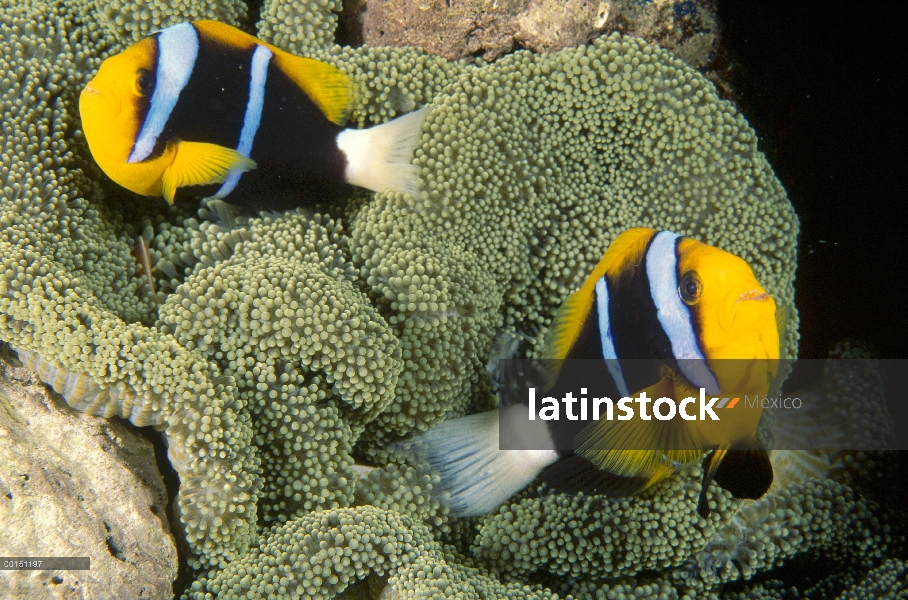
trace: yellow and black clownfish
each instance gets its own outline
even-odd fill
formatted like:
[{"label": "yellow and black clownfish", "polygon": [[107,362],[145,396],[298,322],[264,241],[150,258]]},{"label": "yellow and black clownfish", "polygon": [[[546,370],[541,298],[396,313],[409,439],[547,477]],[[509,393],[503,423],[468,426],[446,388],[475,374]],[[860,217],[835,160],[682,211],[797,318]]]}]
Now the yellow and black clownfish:
[{"label": "yellow and black clownfish", "polygon": [[428,106],[365,131],[341,127],[354,99],[348,77],[332,66],[316,60],[294,56],[221,22],[200,21],[171,26],[107,59],[80,95],[80,111],[84,133],[94,158],[105,173],[118,184],[138,194],[163,197],[172,204],[176,196],[212,197],[258,209],[298,204],[306,194],[337,193],[338,184],[350,184],[374,190],[417,194],[417,171],[411,162]]},{"label": "yellow and black clownfish", "polygon": [[[566,365],[570,359],[602,359],[602,372],[621,398],[645,392],[650,399],[698,397],[701,387],[708,395],[765,396],[778,368],[780,331],[785,327],[786,311],[777,311],[773,300],[758,283],[749,265],[738,256],[671,232],[640,228],[625,231],[613,242],[581,288],[569,296],[557,312],[548,333],[543,354],[548,365]],[[587,423],[536,420],[528,423],[524,405],[450,420],[407,441],[409,451],[441,474],[440,488],[455,516],[476,516],[494,509],[539,476],[553,487],[622,496],[636,493],[665,478],[711,450],[706,459],[698,512],[707,517],[706,491],[713,480],[739,498],[759,498],[769,489],[774,475],[766,451],[755,437],[762,408],[743,404],[723,413],[720,421],[673,419],[598,420]],[[500,427],[533,442],[523,450],[499,450]],[[656,375],[643,385],[639,370],[622,370],[629,363],[654,365]],[[563,369],[547,367],[548,389],[558,388]],[[561,381],[560,387],[572,390],[571,381]]]}]

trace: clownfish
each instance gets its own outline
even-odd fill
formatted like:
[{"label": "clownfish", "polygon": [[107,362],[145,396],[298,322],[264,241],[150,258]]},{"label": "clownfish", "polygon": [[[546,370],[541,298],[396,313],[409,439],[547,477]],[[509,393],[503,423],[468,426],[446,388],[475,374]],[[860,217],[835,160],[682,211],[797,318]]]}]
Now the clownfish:
[{"label": "clownfish", "polygon": [[348,77],[329,64],[288,54],[231,26],[213,21],[200,21],[170,26],[105,60],[79,97],[83,130],[91,152],[101,169],[115,182],[133,192],[148,196],[163,196],[170,204],[179,196],[218,198],[243,207],[266,208],[299,204],[303,194],[334,194],[346,183],[378,191],[390,190],[410,194],[417,194],[417,170],[411,163],[428,106],[367,130],[345,129],[340,125],[353,104],[353,91]]},{"label": "clownfish", "polygon": [[[621,397],[638,397],[644,391],[650,399],[699,397],[701,388],[708,395],[765,397],[777,373],[781,335],[788,317],[758,283],[749,265],[738,256],[671,232],[644,228],[627,230],[613,242],[579,290],[571,294],[559,308],[548,330],[542,354],[551,366],[542,368],[548,390],[556,385],[568,359],[602,360],[600,373]],[[703,483],[697,509],[704,518],[710,514],[705,493],[713,480],[739,498],[760,498],[769,488],[774,477],[767,452],[755,436],[763,408],[741,404],[722,413],[721,420],[649,419],[578,421],[527,420],[525,407],[520,405],[449,420],[404,442],[405,448],[418,460],[426,463],[440,475],[440,490],[455,517],[475,516],[491,511],[540,476],[550,487],[620,496],[638,493],[710,452],[703,463]],[[500,427],[532,441],[532,449],[499,450]],[[628,363],[644,363],[652,372],[646,386]],[[561,389],[574,389],[569,381],[561,381]]]}]

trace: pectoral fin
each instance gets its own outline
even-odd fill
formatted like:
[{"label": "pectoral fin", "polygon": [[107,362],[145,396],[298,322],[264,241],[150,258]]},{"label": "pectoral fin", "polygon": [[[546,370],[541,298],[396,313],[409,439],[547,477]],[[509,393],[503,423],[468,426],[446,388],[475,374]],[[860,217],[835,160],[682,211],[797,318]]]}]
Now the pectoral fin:
[{"label": "pectoral fin", "polygon": [[175,194],[177,189],[184,186],[205,185],[223,182],[232,170],[248,171],[256,167],[256,162],[231,148],[208,143],[179,141],[176,145],[176,151],[174,161],[164,172],[162,179],[162,194],[169,203],[173,204]]},{"label": "pectoral fin", "polygon": [[[787,305],[779,305],[775,313],[776,328],[778,336],[779,343],[783,345],[786,338],[786,334],[791,317],[791,308]],[[771,389],[776,393],[779,391],[776,385],[781,386],[788,374],[789,370],[784,368],[782,372],[779,371],[780,358],[783,354],[778,354],[775,359],[769,360],[770,373],[771,379],[779,379],[776,381],[772,381],[772,385]]]},{"label": "pectoral fin", "polygon": [[[677,418],[667,421],[658,420],[652,417],[653,403],[649,404],[650,421],[641,419],[635,402],[635,410],[638,414],[633,419],[625,421],[615,420],[609,421],[601,420],[581,431],[575,438],[576,453],[588,459],[600,468],[618,476],[634,478],[645,477],[647,482],[644,488],[668,476],[681,465],[694,461],[702,454],[686,421]],[[675,388],[670,376],[644,390],[649,398],[656,399],[663,397],[674,398]]]},{"label": "pectoral fin", "polygon": [[784,339],[791,316],[791,308],[787,305],[780,305],[775,312],[775,317],[777,330],[780,340]]}]

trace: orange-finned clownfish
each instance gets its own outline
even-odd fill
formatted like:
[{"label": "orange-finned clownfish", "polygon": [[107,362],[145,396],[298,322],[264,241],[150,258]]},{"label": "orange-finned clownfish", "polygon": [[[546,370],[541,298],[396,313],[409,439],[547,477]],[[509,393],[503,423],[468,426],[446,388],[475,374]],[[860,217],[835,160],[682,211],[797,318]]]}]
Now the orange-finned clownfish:
[{"label": "orange-finned clownfish", "polygon": [[334,193],[339,185],[350,184],[374,190],[417,194],[417,170],[411,163],[428,106],[368,130],[345,129],[341,125],[353,102],[352,85],[345,75],[329,64],[289,54],[228,25],[210,20],[173,25],[105,60],[79,97],[83,128],[91,153],[104,172],[115,182],[139,195],[162,196],[172,204],[176,196],[212,197],[257,209],[297,204],[308,194]]},{"label": "orange-finned clownfish", "polygon": [[[602,372],[622,397],[637,397],[642,390],[652,399],[698,397],[700,387],[709,395],[766,396],[778,369],[780,331],[784,329],[787,312],[778,310],[745,261],[725,251],[670,232],[642,228],[625,231],[610,246],[581,288],[566,299],[550,326],[542,355],[558,366],[566,359],[602,359]],[[755,437],[762,410],[758,404],[748,409],[743,401],[736,409],[723,412],[721,421],[672,419],[596,420],[581,425],[563,421],[528,421],[523,405],[450,420],[407,441],[406,448],[440,474],[440,489],[455,516],[475,516],[493,510],[542,474],[542,480],[561,488],[622,496],[640,492],[711,451],[706,458],[698,511],[704,517],[710,513],[705,493],[713,480],[739,498],[760,498],[771,486],[773,475],[767,452]],[[634,389],[633,373],[621,371],[628,359],[647,359],[658,367],[654,384]],[[499,426],[535,441],[522,450],[499,450]],[[546,377],[557,381],[557,368]]]}]

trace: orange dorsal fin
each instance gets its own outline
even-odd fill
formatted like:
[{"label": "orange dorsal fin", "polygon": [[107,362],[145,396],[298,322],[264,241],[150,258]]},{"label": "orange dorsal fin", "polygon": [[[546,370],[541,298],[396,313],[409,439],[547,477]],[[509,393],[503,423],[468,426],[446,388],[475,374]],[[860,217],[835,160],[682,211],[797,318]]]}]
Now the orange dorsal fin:
[{"label": "orange dorsal fin", "polygon": [[579,335],[591,309],[595,295],[595,285],[605,274],[615,274],[641,256],[646,244],[656,231],[652,229],[638,228],[625,231],[614,240],[579,290],[569,295],[557,311],[545,337],[542,356],[546,361],[545,367],[547,383],[547,387],[551,387],[557,378],[560,370],[560,361],[566,358]]},{"label": "orange dorsal fin", "polygon": [[191,23],[199,33],[210,38],[227,45],[239,48],[247,48],[256,44],[260,44],[272,48],[271,46],[262,42],[253,36],[237,28],[222,22],[210,20],[201,20]]},{"label": "orange dorsal fin", "polygon": [[546,335],[543,356],[547,359],[560,360],[566,357],[579,334],[587,314],[590,310],[593,302],[593,292],[584,287],[568,296],[556,313]]},{"label": "orange dorsal fin", "polygon": [[275,61],[285,74],[299,86],[320,108],[329,120],[336,124],[342,123],[346,118],[353,102],[353,87],[348,77],[339,70],[329,64],[317,60],[299,57],[279,51],[275,53]]},{"label": "orange dorsal fin", "polygon": [[596,283],[607,273],[616,273],[630,261],[640,255],[648,240],[656,232],[651,229],[638,228],[626,231],[613,241],[580,289],[568,296],[556,313],[546,335],[543,353],[543,357],[547,359],[560,360],[565,358],[579,335],[586,317],[592,305]]},{"label": "orange dorsal fin", "polygon": [[345,119],[353,103],[353,86],[348,77],[332,65],[313,59],[295,56],[229,25],[215,21],[204,20],[192,23],[200,33],[227,45],[243,48],[258,44],[272,50],[274,63],[315,102],[330,121],[339,124]]}]

